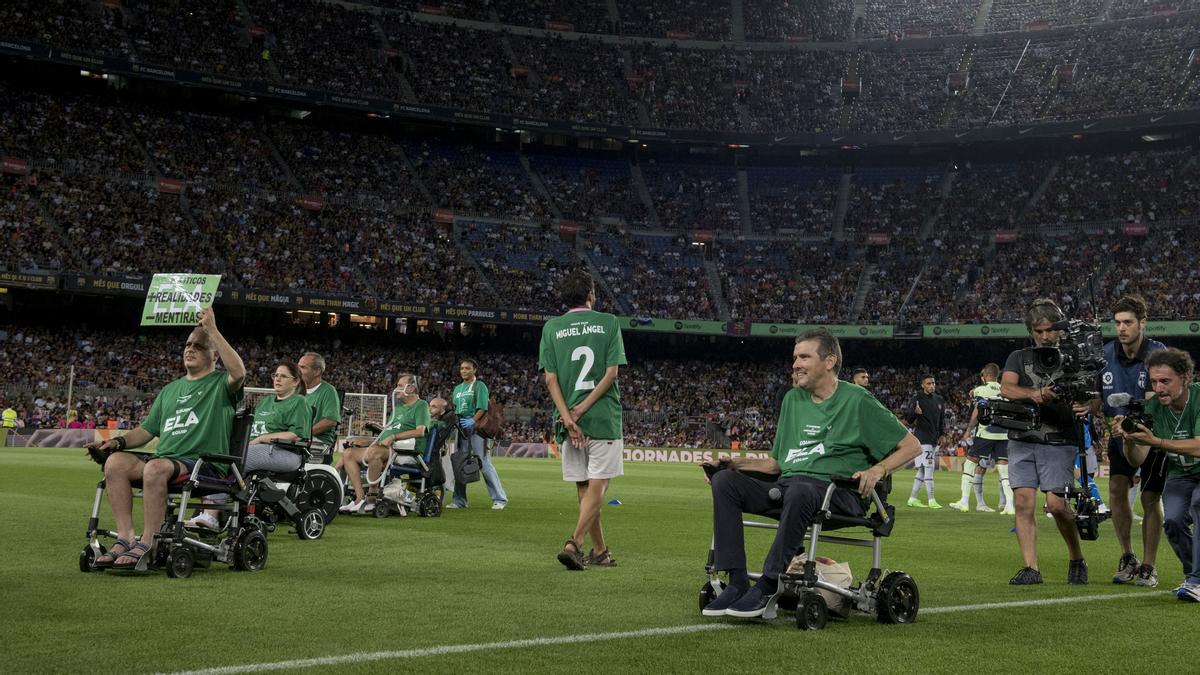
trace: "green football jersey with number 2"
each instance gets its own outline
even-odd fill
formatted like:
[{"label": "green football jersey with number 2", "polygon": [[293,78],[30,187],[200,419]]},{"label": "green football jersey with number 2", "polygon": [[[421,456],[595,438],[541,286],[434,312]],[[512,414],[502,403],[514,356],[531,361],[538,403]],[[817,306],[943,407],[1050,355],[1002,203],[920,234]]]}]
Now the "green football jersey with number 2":
[{"label": "green football jersey with number 2", "polygon": [[[543,327],[539,352],[539,367],[544,371],[556,374],[558,383],[568,407],[572,407],[582,402],[596,387],[609,367],[627,364],[618,318],[613,315],[586,309],[576,309],[548,321]],[[590,439],[613,440],[623,437],[622,413],[618,383],[614,383],[578,422],[584,435]]]}]

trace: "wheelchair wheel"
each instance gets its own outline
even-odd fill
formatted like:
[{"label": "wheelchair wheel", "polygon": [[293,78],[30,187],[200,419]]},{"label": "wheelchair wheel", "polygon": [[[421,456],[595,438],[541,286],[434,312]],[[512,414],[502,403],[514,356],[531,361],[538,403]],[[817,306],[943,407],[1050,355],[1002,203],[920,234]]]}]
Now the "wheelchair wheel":
[{"label": "wheelchair wheel", "polygon": [[442,501],[438,494],[426,494],[421,497],[418,506],[420,517],[439,517],[442,512]]},{"label": "wheelchair wheel", "polygon": [[321,509],[325,515],[326,524],[332,522],[338,513],[338,509],[343,505],[339,502],[342,488],[331,475],[323,471],[311,471],[306,474],[305,481],[293,500],[298,508],[305,511],[311,508]]},{"label": "wheelchair wheel", "polygon": [[699,608],[702,612],[718,595],[717,590],[713,588],[711,581],[706,581],[701,588],[699,592]]},{"label": "wheelchair wheel", "polygon": [[107,552],[106,548],[101,544],[97,544],[99,552],[89,544],[82,549],[79,555],[79,568],[81,572],[87,573],[99,571],[95,566],[95,559]]},{"label": "wheelchair wheel", "polygon": [[168,556],[167,565],[167,573],[170,578],[189,578],[194,570],[195,560],[193,553],[188,548],[181,546],[171,551]]},{"label": "wheelchair wheel", "polygon": [[798,628],[802,630],[820,630],[825,627],[828,617],[828,609],[826,601],[819,593],[810,592],[804,594],[799,601],[795,615]]},{"label": "wheelchair wheel", "polygon": [[390,508],[384,501],[378,501],[374,510],[373,511],[374,518],[386,518],[392,513]]},{"label": "wheelchair wheel", "polygon": [[914,622],[919,609],[919,591],[916,583],[911,576],[903,572],[891,572],[883,580],[880,585],[877,596],[877,618],[880,623],[891,624],[906,624]]},{"label": "wheelchair wheel", "polygon": [[322,536],[325,529],[325,515],[323,511],[317,508],[312,508],[302,513],[299,518],[296,527],[297,536],[302,540],[313,540],[318,539]]},{"label": "wheelchair wheel", "polygon": [[233,560],[235,569],[242,571],[257,571],[262,569],[265,565],[268,553],[267,546],[267,539],[259,529],[255,528],[243,531],[238,537],[233,550]]}]

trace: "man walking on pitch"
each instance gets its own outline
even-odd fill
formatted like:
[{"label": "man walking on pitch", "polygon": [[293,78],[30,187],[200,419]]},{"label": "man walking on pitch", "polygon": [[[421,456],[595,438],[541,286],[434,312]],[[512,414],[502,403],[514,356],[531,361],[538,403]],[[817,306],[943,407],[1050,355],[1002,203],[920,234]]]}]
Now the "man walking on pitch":
[{"label": "man walking on pitch", "polygon": [[[576,484],[579,506],[579,516],[574,530],[557,557],[569,570],[583,570],[590,566],[612,566],[616,563],[605,540],[601,522],[603,500],[610,480],[623,474],[623,419],[617,380],[619,366],[627,364],[620,327],[615,315],[593,311],[596,298],[593,280],[587,272],[578,269],[568,274],[561,284],[561,296],[569,311],[544,324],[539,351],[539,366],[544,372],[544,381],[555,407],[556,439],[561,445],[563,478]],[[581,543],[587,535],[591,535],[592,551],[584,557]]]},{"label": "man walking on pitch", "polygon": [[[922,453],[915,461],[916,475],[908,503],[909,507],[926,507],[937,510],[943,507],[935,500],[934,489],[935,456],[938,442],[944,428],[944,401],[936,392],[936,380],[931,373],[920,380],[922,389],[905,408],[905,421],[911,426],[914,436],[919,440]],[[925,486],[928,503],[923,505],[917,498],[918,492],[922,484]]]}]

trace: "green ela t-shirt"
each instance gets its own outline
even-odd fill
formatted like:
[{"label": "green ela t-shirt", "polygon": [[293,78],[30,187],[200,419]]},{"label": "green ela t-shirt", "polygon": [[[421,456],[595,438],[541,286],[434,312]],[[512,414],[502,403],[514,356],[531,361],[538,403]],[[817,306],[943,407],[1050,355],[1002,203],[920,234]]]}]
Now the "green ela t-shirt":
[{"label": "green ela t-shirt", "polygon": [[[216,370],[199,380],[190,380],[185,377],[175,380],[164,387],[155,399],[148,414],[141,424],[142,428],[159,438],[155,456],[165,458],[196,459],[203,453],[228,454],[232,422],[238,402],[242,399],[243,391],[229,392],[226,385],[228,374],[223,370]],[[223,465],[213,466],[223,476],[227,467]]]},{"label": "green ela t-shirt", "polygon": [[305,440],[311,437],[312,417],[311,409],[302,396],[294,394],[285,399],[281,400],[274,396],[263,398],[256,407],[251,432],[251,439],[271,433],[291,432]]},{"label": "green ela t-shirt", "polygon": [[[1161,405],[1156,398],[1147,400],[1145,411],[1154,419],[1153,430],[1155,435],[1161,438],[1182,440],[1200,437],[1200,383],[1194,383],[1189,386],[1188,401],[1182,413],[1178,416],[1166,406]],[[1200,475],[1200,458],[1173,453],[1165,452],[1168,462],[1168,476],[1179,477]]]},{"label": "green ela t-shirt", "polygon": [[815,405],[808,391],[796,387],[787,393],[782,404],[772,454],[781,467],[781,477],[805,475],[827,480],[834,475],[850,476],[856,472],[866,470],[889,454],[907,434],[906,428],[865,389],[846,381],[839,381],[833,396]]},{"label": "green ela t-shirt", "polygon": [[488,410],[490,396],[488,388],[482,380],[477,378],[470,384],[463,382],[457,385],[452,392],[452,399],[455,412],[460,418],[473,417],[478,410]]},{"label": "green ela t-shirt", "polygon": [[395,407],[388,423],[375,441],[381,445],[387,445],[391,437],[404,432],[413,430],[419,427],[425,427],[426,434],[416,440],[416,449],[423,452],[426,446],[431,420],[428,403],[419,398],[410,405],[399,404]]},{"label": "green ela t-shirt", "polygon": [[[339,395],[335,388],[328,383],[323,381],[314,392],[306,394],[305,398],[310,408],[316,412],[312,419],[312,426],[323,420],[330,420],[336,423],[341,420],[341,404]],[[322,434],[318,435],[316,439],[330,446],[336,443],[337,429],[336,425]]]},{"label": "green ela t-shirt", "polygon": [[[539,351],[539,367],[543,370],[555,374],[568,408],[581,403],[597,385],[609,367],[627,364],[621,330],[616,316],[587,309],[576,309],[547,321],[543,328]],[[583,434],[590,439],[610,440],[623,438],[623,421],[618,382],[614,382],[578,422]],[[558,410],[554,411],[554,418],[558,419]]]}]

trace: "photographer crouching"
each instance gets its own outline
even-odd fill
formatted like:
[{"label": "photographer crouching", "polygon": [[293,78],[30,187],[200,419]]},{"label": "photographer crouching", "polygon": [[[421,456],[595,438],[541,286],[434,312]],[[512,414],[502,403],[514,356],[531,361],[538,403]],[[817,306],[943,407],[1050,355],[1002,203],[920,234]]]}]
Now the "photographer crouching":
[{"label": "photographer crouching", "polygon": [[1200,383],[1193,383],[1194,361],[1188,353],[1173,347],[1152,352],[1145,361],[1154,398],[1145,402],[1143,410],[1137,410],[1140,406],[1131,406],[1130,415],[1116,417],[1114,433],[1125,439],[1125,455],[1132,466],[1142,465],[1152,448],[1164,452],[1168,460],[1168,475],[1163,489],[1164,519],[1164,533],[1182,563],[1185,580],[1174,592],[1181,601],[1200,602],[1200,540],[1194,531],[1200,521]]},{"label": "photographer crouching", "polygon": [[1058,347],[1061,333],[1056,326],[1065,320],[1062,310],[1050,299],[1040,298],[1031,303],[1026,312],[1025,324],[1036,346],[1015,351],[1008,357],[1001,380],[1001,395],[1010,401],[1028,402],[1037,406],[1038,428],[1025,431],[1010,431],[1008,448],[1010,484],[1013,490],[1016,510],[1016,532],[1024,566],[1009,582],[1014,585],[1041,584],[1043,579],[1037,563],[1035,510],[1037,490],[1044,492],[1047,509],[1052,515],[1069,552],[1068,584],[1088,584],[1088,568],[1083,556],[1074,513],[1066,501],[1067,490],[1073,484],[1075,459],[1078,454],[1080,426],[1075,418],[1087,415],[1092,409],[1093,402],[1074,402],[1062,385],[1062,364],[1046,358],[1047,353],[1060,353],[1053,349]]}]

